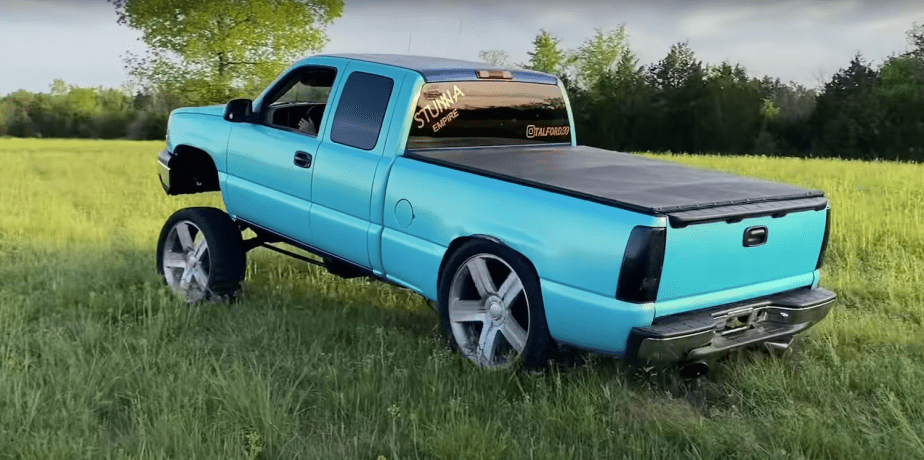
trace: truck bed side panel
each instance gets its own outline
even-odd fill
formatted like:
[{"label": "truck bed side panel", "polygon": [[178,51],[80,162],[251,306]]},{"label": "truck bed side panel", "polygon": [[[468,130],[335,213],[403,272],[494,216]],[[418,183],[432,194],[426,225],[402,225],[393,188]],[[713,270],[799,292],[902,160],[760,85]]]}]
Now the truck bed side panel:
[{"label": "truck bed side panel", "polygon": [[[447,247],[457,237],[476,235],[491,235],[528,257],[543,276],[566,285],[580,286],[602,295],[614,296],[623,252],[632,229],[637,225],[664,226],[665,219],[642,215],[561,195],[449,169],[405,158],[397,158],[393,166],[386,191],[384,227]],[[394,211],[399,200],[406,200],[413,208],[413,221],[408,228],[401,227],[396,220]],[[385,260],[386,272],[390,272],[403,262]]]},{"label": "truck bed side panel", "polygon": [[[607,340],[606,332],[632,325],[650,323],[653,313],[652,306],[625,304],[615,299],[616,284],[624,249],[632,229],[637,225],[664,226],[667,219],[647,216],[562,195],[463,172],[402,157],[394,162],[386,191],[382,253],[384,269],[389,277],[417,290],[430,299],[435,299],[437,270],[446,249],[454,239],[474,235],[491,235],[522,254],[534,264],[543,283],[584,292],[583,297],[594,300],[593,304],[610,306],[601,310],[567,301],[568,296],[551,297],[546,303],[546,314],[553,337],[564,342],[594,348],[593,344]],[[567,317],[589,311],[600,311],[600,337],[573,329]],[[413,221],[405,228],[398,223],[395,210],[400,200],[406,200],[413,208]]]}]

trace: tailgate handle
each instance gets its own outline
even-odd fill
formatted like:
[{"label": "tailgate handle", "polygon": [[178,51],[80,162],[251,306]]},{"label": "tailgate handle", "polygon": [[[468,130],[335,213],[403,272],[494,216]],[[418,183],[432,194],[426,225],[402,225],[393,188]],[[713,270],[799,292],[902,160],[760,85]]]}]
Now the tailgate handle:
[{"label": "tailgate handle", "polygon": [[754,247],[763,245],[767,242],[768,234],[768,230],[766,226],[750,227],[744,232],[743,243],[744,247]]}]

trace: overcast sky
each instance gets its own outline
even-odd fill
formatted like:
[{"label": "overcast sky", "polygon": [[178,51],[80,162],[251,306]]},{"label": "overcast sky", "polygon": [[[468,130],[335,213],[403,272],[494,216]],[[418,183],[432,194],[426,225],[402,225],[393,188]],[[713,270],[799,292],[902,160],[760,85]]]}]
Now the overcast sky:
[{"label": "overcast sky", "polygon": [[[751,76],[769,75],[815,87],[827,80],[858,52],[877,65],[890,55],[908,50],[905,34],[915,21],[924,23],[924,9],[919,1],[778,1],[652,0],[645,2],[589,0],[527,1],[497,0],[416,1],[372,0],[346,0],[344,14],[328,28],[329,43],[324,52],[405,53],[476,60],[481,50],[505,50],[516,64],[527,61],[533,38],[544,28],[559,38],[564,49],[577,48],[598,29],[610,31],[625,23],[631,47],[643,65],[661,60],[673,43],[687,40],[699,59],[712,65],[726,61],[743,65]],[[137,33],[117,23],[112,5],[103,0],[0,0],[0,95],[20,89],[46,92],[55,77],[80,86],[120,87],[126,80],[122,57],[127,51],[143,52]]]}]

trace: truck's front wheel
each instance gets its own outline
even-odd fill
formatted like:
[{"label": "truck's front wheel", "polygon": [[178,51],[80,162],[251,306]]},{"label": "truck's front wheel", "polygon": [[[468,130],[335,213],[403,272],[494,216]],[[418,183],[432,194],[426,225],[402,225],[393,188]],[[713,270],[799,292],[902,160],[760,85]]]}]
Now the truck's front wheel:
[{"label": "truck's front wheel", "polygon": [[505,246],[474,240],[464,245],[448,259],[439,287],[439,302],[441,322],[449,337],[451,347],[459,350],[461,354],[480,366],[492,368],[509,366],[511,357],[520,355],[527,369],[546,366],[555,343],[549,333],[545,317],[538,276],[522,256]]},{"label": "truck's front wheel", "polygon": [[183,296],[186,301],[191,303],[206,299],[231,298],[238,294],[245,272],[246,258],[239,229],[233,220],[223,211],[213,208],[200,207],[182,209],[174,213],[165,223],[159,237],[157,251],[157,271],[171,290]]}]

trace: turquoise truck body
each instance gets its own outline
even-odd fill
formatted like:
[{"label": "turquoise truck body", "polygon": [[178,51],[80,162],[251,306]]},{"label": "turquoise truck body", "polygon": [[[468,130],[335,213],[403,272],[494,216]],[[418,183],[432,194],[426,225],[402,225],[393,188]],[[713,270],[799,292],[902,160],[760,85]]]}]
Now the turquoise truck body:
[{"label": "turquoise truck body", "polygon": [[[424,71],[407,64],[409,58],[389,56],[343,55],[310,57],[296,63],[279,78],[306,66],[325,66],[337,72],[316,137],[259,123],[226,121],[224,106],[178,109],[170,116],[166,153],[161,154],[161,182],[169,193],[173,160],[191,151],[204,152],[213,164],[224,205],[233,220],[277,234],[298,246],[367,270],[368,274],[414,291],[436,301],[441,267],[454,246],[467,238],[486,238],[507,246],[528,260],[538,274],[549,332],[558,343],[616,355],[640,352],[630,339],[633,331],[653,327],[660,319],[802,290],[818,291],[820,259],[826,242],[828,207],[826,200],[810,209],[791,210],[780,215],[756,215],[688,225],[671,225],[671,212],[641,212],[549,188],[414,158],[407,145],[422,87],[432,81],[477,81],[477,69],[495,70],[489,65],[436,60],[426,63]],[[369,151],[332,141],[332,119],[348,77],[357,72],[388,77],[394,84],[375,145]],[[617,289],[633,230],[640,227],[666,230],[659,286],[653,301],[635,302],[617,299]],[[578,154],[571,112],[562,84],[557,78],[536,72],[512,70],[509,80],[559,86],[567,106],[571,141],[556,145],[563,155]],[[741,234],[760,226],[771,235],[757,247],[742,245]],[[311,158],[310,169],[293,166],[292,152],[306,152]],[[258,112],[269,90],[253,101],[253,112]]]}]

